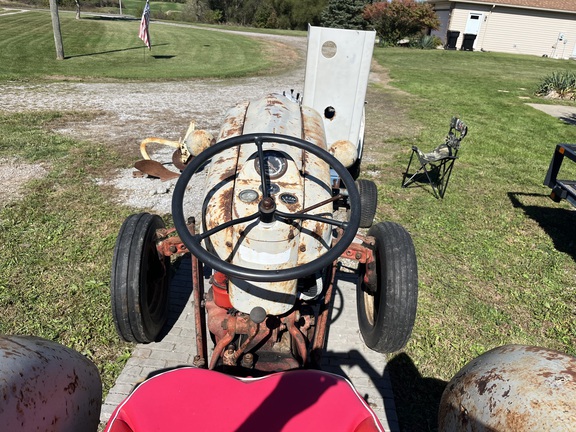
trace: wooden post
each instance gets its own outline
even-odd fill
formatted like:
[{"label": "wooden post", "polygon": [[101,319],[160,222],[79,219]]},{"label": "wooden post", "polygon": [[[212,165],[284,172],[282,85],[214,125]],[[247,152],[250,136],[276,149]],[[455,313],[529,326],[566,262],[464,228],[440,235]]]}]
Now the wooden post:
[{"label": "wooden post", "polygon": [[59,19],[58,10],[57,0],[49,0],[52,22],[54,37],[56,52],[58,60],[64,60],[64,51],[61,33],[60,27],[60,23]]}]

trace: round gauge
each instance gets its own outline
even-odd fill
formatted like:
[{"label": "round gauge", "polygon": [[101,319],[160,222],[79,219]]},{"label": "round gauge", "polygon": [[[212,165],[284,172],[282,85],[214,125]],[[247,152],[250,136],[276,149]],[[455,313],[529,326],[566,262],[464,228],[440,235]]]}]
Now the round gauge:
[{"label": "round gauge", "polygon": [[[270,179],[276,179],[282,176],[286,172],[287,168],[287,161],[283,154],[277,151],[267,150],[269,151],[264,151],[265,166],[266,172]],[[256,157],[255,162],[255,168],[258,174],[261,175],[259,157]]]},{"label": "round gauge", "polygon": [[[279,193],[280,192],[280,188],[277,184],[273,183],[269,183],[268,186],[268,194],[270,195],[274,195]],[[259,186],[259,190],[262,191],[262,186]]]},{"label": "round gauge", "polygon": [[280,195],[280,200],[286,204],[295,204],[298,202],[298,198],[293,194],[289,193],[284,193]]},{"label": "round gauge", "polygon": [[247,189],[240,192],[239,195],[240,200],[246,203],[254,202],[254,201],[258,199],[259,195],[257,191],[251,189]]}]

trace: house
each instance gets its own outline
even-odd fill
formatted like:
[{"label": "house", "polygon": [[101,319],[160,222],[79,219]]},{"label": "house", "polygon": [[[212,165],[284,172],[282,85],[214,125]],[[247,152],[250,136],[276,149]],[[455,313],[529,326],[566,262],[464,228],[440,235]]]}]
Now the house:
[{"label": "house", "polygon": [[576,0],[424,0],[432,5],[440,20],[440,29],[431,32],[444,41],[446,48],[455,49],[476,50],[544,56],[563,59],[576,58]]}]

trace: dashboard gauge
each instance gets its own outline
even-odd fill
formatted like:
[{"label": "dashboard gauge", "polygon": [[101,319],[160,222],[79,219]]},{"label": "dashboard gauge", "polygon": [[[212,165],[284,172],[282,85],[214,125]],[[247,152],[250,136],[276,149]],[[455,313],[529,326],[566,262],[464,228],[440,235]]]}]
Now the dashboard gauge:
[{"label": "dashboard gauge", "polygon": [[293,194],[289,193],[282,193],[279,198],[280,198],[281,201],[286,204],[295,204],[298,202],[298,198]]},{"label": "dashboard gauge", "polygon": [[[286,172],[287,168],[287,161],[283,154],[277,151],[269,150],[263,152],[266,172],[270,179],[276,179],[282,176]],[[259,157],[256,157],[254,161],[256,171],[261,176],[260,163]]]},{"label": "dashboard gauge", "polygon": [[[277,184],[273,183],[269,183],[268,186],[268,194],[270,195],[274,195],[279,193],[280,192],[280,188]],[[259,186],[259,190],[262,191],[262,186]]]},{"label": "dashboard gauge", "polygon": [[257,191],[251,189],[247,189],[245,190],[244,190],[239,193],[239,197],[242,202],[249,203],[256,201],[258,199],[259,195]]}]

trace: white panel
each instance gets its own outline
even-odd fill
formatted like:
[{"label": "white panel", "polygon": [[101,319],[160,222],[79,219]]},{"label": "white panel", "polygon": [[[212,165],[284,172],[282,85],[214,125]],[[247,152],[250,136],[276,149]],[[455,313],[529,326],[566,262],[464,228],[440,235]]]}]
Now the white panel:
[{"label": "white panel", "polygon": [[[358,146],[361,139],[361,126],[363,119],[365,97],[375,38],[375,31],[366,31],[326,28],[310,26],[308,33],[308,46],[305,81],[303,99],[303,105],[311,107],[318,111],[323,118],[328,145],[338,140],[348,140]],[[328,107],[333,107],[336,112],[330,120],[325,114]]]}]

